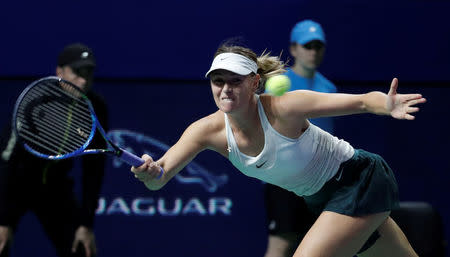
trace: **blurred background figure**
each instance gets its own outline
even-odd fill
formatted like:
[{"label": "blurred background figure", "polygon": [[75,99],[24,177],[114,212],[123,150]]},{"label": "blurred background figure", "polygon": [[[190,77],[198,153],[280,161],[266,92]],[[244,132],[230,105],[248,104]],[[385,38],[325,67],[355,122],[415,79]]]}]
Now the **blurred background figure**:
[{"label": "blurred background figure", "polygon": [[[267,217],[268,235],[268,244],[265,256],[269,257],[292,256],[301,240],[316,219],[308,210],[303,198],[272,184],[265,184],[265,205]],[[324,57],[326,43],[325,34],[320,24],[311,20],[304,20],[297,23],[291,31],[290,40],[290,53],[294,61],[293,65],[287,69],[286,75],[291,79],[291,90],[299,90],[303,89],[321,92],[332,93],[336,92],[336,86],[326,78],[317,70],[321,63]],[[311,119],[310,122],[332,134],[334,133],[333,128],[333,117]]]},{"label": "blurred background figure", "polygon": [[[96,209],[104,172],[105,158],[101,156],[82,156],[82,186],[81,201],[78,201],[73,189],[73,180],[68,173],[73,169],[73,160],[66,160],[50,161],[39,158],[30,154],[18,143],[15,135],[8,125],[1,134],[0,149],[1,153],[0,164],[0,257],[9,256],[11,245],[15,231],[23,215],[29,211],[33,212],[39,220],[44,230],[60,257],[73,256],[95,256],[97,251],[93,228]],[[107,110],[106,105],[102,98],[92,91],[93,76],[96,65],[96,61],[92,50],[84,44],[76,43],[66,46],[60,53],[57,60],[56,75],[61,78],[71,82],[77,86],[87,94],[91,100],[101,123],[107,125]],[[104,140],[95,136],[92,143],[94,147],[104,147]],[[14,243],[25,245],[32,242],[15,241]]]}]

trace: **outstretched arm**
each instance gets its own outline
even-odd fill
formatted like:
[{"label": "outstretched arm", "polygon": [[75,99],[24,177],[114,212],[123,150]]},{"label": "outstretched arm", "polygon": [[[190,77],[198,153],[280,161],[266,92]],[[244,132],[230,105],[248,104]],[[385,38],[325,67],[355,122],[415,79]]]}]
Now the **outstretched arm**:
[{"label": "outstretched arm", "polygon": [[426,98],[423,98],[421,94],[397,94],[398,83],[398,79],[394,78],[391,83],[390,89],[387,95],[383,93],[379,92],[373,92],[365,94],[364,99],[364,103],[363,108],[368,112],[381,115],[389,115],[397,119],[402,119],[413,120],[415,117],[411,114],[419,111],[419,108],[414,106],[415,105],[426,102]]},{"label": "outstretched arm", "polygon": [[[149,190],[157,190],[163,187],[166,183],[186,166],[198,153],[207,148],[210,147],[210,138],[214,137],[213,131],[211,131],[208,118],[204,118],[190,125],[185,131],[176,144],[171,147],[159,160],[155,160],[150,156],[145,154],[141,157],[145,160],[145,163],[139,167],[132,167],[131,170],[139,180],[143,182]],[[164,171],[163,176],[159,178],[161,169],[161,167]]]},{"label": "outstretched arm", "polygon": [[[337,116],[361,113],[372,113],[380,115],[390,115],[397,119],[401,119],[414,120],[413,113],[418,112],[420,108],[413,106],[427,101],[421,94],[397,94],[398,82],[397,78],[393,78],[390,89],[388,94],[376,91],[363,94],[331,94],[308,91],[295,91],[290,94],[286,94],[284,99],[279,100],[281,105],[287,105],[291,112],[297,113],[307,118],[323,117],[328,116]],[[302,95],[302,101],[299,101],[299,95]]]}]

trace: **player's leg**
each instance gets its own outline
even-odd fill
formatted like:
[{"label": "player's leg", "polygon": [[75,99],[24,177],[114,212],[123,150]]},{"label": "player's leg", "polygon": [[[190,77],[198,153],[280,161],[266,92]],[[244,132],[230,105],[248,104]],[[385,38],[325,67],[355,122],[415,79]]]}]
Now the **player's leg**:
[{"label": "player's leg", "polygon": [[389,215],[389,212],[384,212],[358,217],[354,217],[340,214],[328,211],[324,211],[319,217],[304,238],[295,252],[294,257],[345,257],[354,256],[360,250],[371,235],[381,224],[383,224]]},{"label": "player's leg", "polygon": [[10,250],[14,240],[14,235],[20,220],[28,209],[29,203],[33,201],[33,194],[35,191],[35,187],[30,180],[27,180],[21,172],[7,172],[2,168],[0,171],[0,257],[6,257],[10,255]]},{"label": "player's leg", "polygon": [[298,240],[298,238],[297,234],[293,233],[286,233],[288,234],[276,235],[269,235],[268,238],[268,242],[266,252],[264,256],[267,257],[277,257],[292,256],[292,252],[296,251],[295,250],[295,246],[293,249],[293,247]]},{"label": "player's leg", "polygon": [[396,257],[418,257],[417,253],[413,249],[406,237],[400,228],[395,222],[392,218],[388,217],[386,220],[378,229],[380,237],[375,243],[375,244],[362,253],[358,254],[358,256],[363,257],[395,256]]},{"label": "player's leg", "polygon": [[75,231],[79,223],[79,214],[78,205],[72,190],[72,185],[62,182],[58,185],[50,185],[43,188],[43,197],[35,207],[35,212],[50,240],[53,244],[59,257],[66,257],[73,256],[72,251],[72,244],[74,239]]},{"label": "player's leg", "polygon": [[268,242],[265,257],[282,257],[287,256],[291,257],[303,237],[312,225],[314,221],[314,217],[308,210],[305,202],[303,198],[298,196],[293,193],[276,186],[270,184],[266,184],[264,189],[265,197],[265,204],[267,220],[268,236]]}]

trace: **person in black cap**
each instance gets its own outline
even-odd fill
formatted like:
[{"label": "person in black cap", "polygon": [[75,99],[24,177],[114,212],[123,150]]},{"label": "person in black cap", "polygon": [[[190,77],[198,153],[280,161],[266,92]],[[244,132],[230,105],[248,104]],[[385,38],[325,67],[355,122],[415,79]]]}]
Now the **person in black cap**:
[{"label": "person in black cap", "polygon": [[[97,252],[93,226],[104,170],[105,158],[101,156],[92,156],[86,155],[82,157],[82,192],[81,201],[78,201],[73,191],[73,180],[67,175],[73,166],[73,159],[66,160],[52,161],[41,159],[30,154],[17,142],[16,138],[9,125],[0,136],[0,257],[4,257],[9,255],[13,235],[21,218],[26,212],[31,211],[37,216],[50,240],[54,244],[58,256],[95,256]],[[76,85],[87,94],[93,105],[101,124],[107,126],[107,107],[102,98],[93,92],[91,88],[96,61],[91,49],[83,44],[77,43],[66,46],[59,55],[56,70],[56,75]],[[94,148],[104,148],[105,144],[100,135],[96,135],[91,143]]]},{"label": "person in black cap", "polygon": [[84,45],[79,43],[75,43],[67,46],[63,50],[58,57],[58,65],[56,69],[56,75],[69,81],[73,83],[79,87],[84,91],[89,91],[92,83],[93,75],[94,70],[96,66],[95,58],[91,49]]}]

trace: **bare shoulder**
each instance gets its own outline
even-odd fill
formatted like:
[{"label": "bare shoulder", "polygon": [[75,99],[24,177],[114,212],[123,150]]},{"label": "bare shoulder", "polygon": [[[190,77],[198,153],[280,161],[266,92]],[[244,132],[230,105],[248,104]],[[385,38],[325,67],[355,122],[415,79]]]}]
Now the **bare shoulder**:
[{"label": "bare shoulder", "polygon": [[216,112],[202,118],[196,121],[189,126],[190,129],[192,127],[193,130],[208,134],[212,133],[216,133],[224,129],[225,125],[223,112],[219,111],[216,111]]},{"label": "bare shoulder", "polygon": [[219,151],[219,149],[222,149],[224,144],[226,145],[226,139],[225,128],[224,113],[220,111],[215,112],[196,121],[189,126],[186,130],[183,136],[188,135],[193,138],[205,148],[214,150]]},{"label": "bare shoulder", "polygon": [[304,90],[298,90],[296,91],[288,92],[283,95],[278,97],[264,94],[260,98],[267,116],[270,118],[275,118],[281,120],[289,120],[294,119],[296,120],[305,118],[305,113],[306,107],[309,101],[310,96],[308,91]]},{"label": "bare shoulder", "polygon": [[321,93],[317,92],[308,90],[296,90],[287,93],[281,97],[280,98],[280,102],[281,100],[280,106],[284,107],[285,110],[289,112],[302,112],[303,110],[307,110],[307,108],[312,102],[316,97],[316,96]]}]

